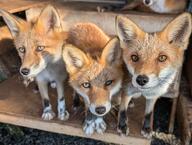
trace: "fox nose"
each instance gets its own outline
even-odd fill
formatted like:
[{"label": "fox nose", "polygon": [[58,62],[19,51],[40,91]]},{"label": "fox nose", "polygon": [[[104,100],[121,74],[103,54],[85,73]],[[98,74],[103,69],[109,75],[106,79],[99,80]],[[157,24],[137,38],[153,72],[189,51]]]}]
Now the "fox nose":
[{"label": "fox nose", "polygon": [[100,106],[95,109],[96,113],[98,113],[100,115],[104,114],[106,111],[106,107],[102,106]]},{"label": "fox nose", "polygon": [[136,78],[136,82],[141,86],[144,86],[147,82],[148,84],[149,79],[146,75],[140,75]]},{"label": "fox nose", "polygon": [[22,68],[21,70],[21,74],[25,76],[29,74],[30,70],[27,68]]},{"label": "fox nose", "polygon": [[151,1],[149,0],[144,0],[145,4],[148,5],[149,5]]}]

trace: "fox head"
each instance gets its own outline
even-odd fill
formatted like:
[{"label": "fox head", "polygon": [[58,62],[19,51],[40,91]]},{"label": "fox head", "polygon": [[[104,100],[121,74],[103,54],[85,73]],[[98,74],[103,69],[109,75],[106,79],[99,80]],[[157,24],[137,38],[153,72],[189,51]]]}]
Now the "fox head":
[{"label": "fox head", "polygon": [[27,22],[3,10],[0,10],[0,12],[2,15],[11,33],[14,40],[15,45],[22,62],[22,64],[20,68],[20,73],[25,77],[34,77],[44,69],[46,68],[47,64],[51,61],[56,61],[61,58],[62,54],[62,47],[64,39],[60,32],[61,32],[61,25],[59,17],[57,11],[51,6],[49,5],[43,9],[40,15],[35,22]]},{"label": "fox head", "polygon": [[123,49],[123,58],[132,77],[132,84],[136,87],[141,90],[146,90],[151,89],[154,87],[165,85],[169,85],[173,81],[177,71],[182,66],[184,50],[187,49],[189,39],[191,32],[191,17],[189,13],[184,13],[179,16],[169,23],[161,32],[153,33],[146,33],[133,22],[127,18],[121,16],[117,16],[116,21],[116,28],[117,34],[120,39],[121,46]]},{"label": "fox head", "polygon": [[76,91],[78,93],[83,97],[86,104],[91,112],[96,115],[102,116],[109,112],[111,108],[111,98],[114,94],[118,93],[121,87],[122,77],[123,77],[121,65],[122,65],[121,52],[119,41],[116,37],[115,39],[110,40],[107,44],[103,49],[101,56],[96,59],[93,58],[88,54],[79,49],[74,46],[69,44],[64,47],[63,54],[63,58],[66,65],[67,70],[69,73],[70,80],[69,81],[71,85]]}]

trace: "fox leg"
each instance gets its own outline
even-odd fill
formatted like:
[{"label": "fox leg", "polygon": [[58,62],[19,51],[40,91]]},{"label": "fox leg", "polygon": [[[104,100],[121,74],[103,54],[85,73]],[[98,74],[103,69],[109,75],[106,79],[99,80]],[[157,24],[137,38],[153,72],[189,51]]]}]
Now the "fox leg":
[{"label": "fox leg", "polygon": [[61,120],[66,120],[69,118],[69,114],[68,111],[66,111],[65,99],[64,94],[64,85],[63,81],[57,81],[56,84],[57,88],[56,86],[58,98],[58,103],[57,107],[58,113],[58,118]]},{"label": "fox leg", "polygon": [[42,100],[43,106],[43,110],[42,119],[46,120],[50,120],[54,118],[55,114],[52,110],[52,106],[51,106],[48,94],[48,82],[46,81],[44,81],[40,80],[42,81],[37,81],[38,86]]},{"label": "fox leg", "polygon": [[73,94],[73,109],[76,110],[77,110],[77,109],[80,105],[80,96],[74,89]]},{"label": "fox leg", "polygon": [[118,124],[117,129],[118,133],[127,135],[129,134],[128,122],[127,111],[128,106],[132,98],[133,97],[130,97],[126,95],[122,95],[120,106],[118,117]]},{"label": "fox leg", "polygon": [[103,134],[105,132],[106,128],[106,124],[104,120],[103,121],[103,117],[99,117],[93,114],[88,110],[87,109],[86,117],[84,122],[83,129],[84,133],[88,136],[91,136],[95,131],[100,134]]},{"label": "fox leg", "polygon": [[158,98],[153,98],[155,99],[146,99],[146,105],[145,112],[145,116],[142,129],[141,133],[144,137],[149,138],[150,138],[151,134],[150,134],[152,130],[153,132],[153,113],[155,104]]}]

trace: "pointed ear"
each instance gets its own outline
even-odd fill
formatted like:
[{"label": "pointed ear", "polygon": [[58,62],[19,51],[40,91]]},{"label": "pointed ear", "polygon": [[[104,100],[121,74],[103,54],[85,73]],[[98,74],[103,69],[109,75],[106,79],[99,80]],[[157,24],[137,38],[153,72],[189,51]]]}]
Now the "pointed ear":
[{"label": "pointed ear", "polygon": [[122,57],[121,59],[122,52],[120,47],[120,43],[118,38],[116,37],[112,39],[107,43],[107,44],[103,50],[101,58],[101,60],[104,64],[111,65],[120,65],[122,62]]},{"label": "pointed ear", "polygon": [[19,36],[18,35],[21,30],[22,32],[22,30],[25,26],[27,22],[20,18],[15,16],[8,12],[4,10],[0,9],[0,14],[2,14],[2,16],[10,31],[13,37]]},{"label": "pointed ear", "polygon": [[49,31],[53,29],[56,30],[60,30],[61,28],[61,24],[59,15],[57,11],[53,6],[49,5],[45,7],[41,12],[39,17],[37,21],[37,27],[39,27],[41,29],[43,33],[48,33]]},{"label": "pointed ear", "polygon": [[[167,25],[163,31],[159,34],[162,36],[161,38],[167,39],[170,44],[174,44],[178,46],[179,47],[184,47],[184,45],[187,45],[189,40],[189,38],[191,34],[192,24],[191,23],[191,15],[188,13],[183,13],[177,17]],[[184,50],[185,48],[186,50],[187,46],[185,46]]]},{"label": "pointed ear", "polygon": [[136,39],[137,37],[141,37],[144,36],[145,32],[141,29],[132,21],[125,17],[121,16],[117,16],[116,19],[115,26],[116,24],[115,28],[116,26],[116,32],[120,40],[121,41],[127,43],[125,42],[130,41]]},{"label": "pointed ear", "polygon": [[81,69],[83,66],[89,64],[89,60],[85,53],[76,47],[70,44],[66,44],[64,47],[63,54],[63,59],[66,65],[67,71],[70,73],[74,73]]}]

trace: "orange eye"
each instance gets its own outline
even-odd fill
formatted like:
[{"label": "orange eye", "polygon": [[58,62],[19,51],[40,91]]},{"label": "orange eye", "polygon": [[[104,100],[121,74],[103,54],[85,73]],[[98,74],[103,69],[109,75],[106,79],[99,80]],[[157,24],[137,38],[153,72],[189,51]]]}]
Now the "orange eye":
[{"label": "orange eye", "polygon": [[45,46],[37,46],[36,51],[39,52],[44,50]]},{"label": "orange eye", "polygon": [[19,47],[19,49],[18,49],[20,53],[25,53],[25,47],[23,46],[24,47]]},{"label": "orange eye", "polygon": [[165,55],[161,55],[158,57],[158,61],[161,62],[165,62],[167,60],[167,56]]},{"label": "orange eye", "polygon": [[131,55],[131,59],[134,63],[135,62],[139,61],[139,56],[137,55]]},{"label": "orange eye", "polygon": [[84,82],[83,84],[82,82],[82,86],[85,88],[90,88],[91,86],[92,85],[88,82]]},{"label": "orange eye", "polygon": [[105,82],[105,86],[108,86],[112,84],[113,82],[113,80],[108,80]]}]

